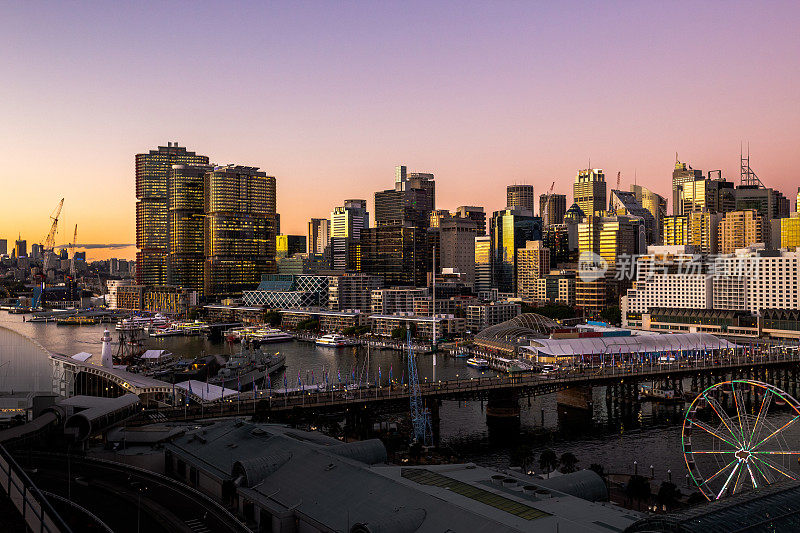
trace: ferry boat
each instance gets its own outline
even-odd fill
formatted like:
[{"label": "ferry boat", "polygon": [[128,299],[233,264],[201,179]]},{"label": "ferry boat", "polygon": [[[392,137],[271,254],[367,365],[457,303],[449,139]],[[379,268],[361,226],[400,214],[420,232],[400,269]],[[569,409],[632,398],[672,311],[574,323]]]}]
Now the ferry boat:
[{"label": "ferry boat", "polygon": [[489,362],[484,359],[474,357],[470,357],[472,358],[467,359],[466,364],[468,366],[479,369],[489,369]]},{"label": "ferry boat", "polygon": [[56,325],[92,325],[100,323],[100,317],[76,316],[67,316],[69,317],[56,318]]},{"label": "ferry boat", "polygon": [[274,343],[287,342],[292,340],[295,338],[294,335],[278,330],[271,330],[264,333],[258,334],[254,339],[261,343]]},{"label": "ferry boat", "polygon": [[341,335],[335,334],[326,334],[316,339],[316,345],[323,346],[342,347],[350,345],[351,343],[347,338]]},{"label": "ferry boat", "polygon": [[146,327],[159,327],[167,325],[170,321],[161,314],[157,314],[151,317],[134,316],[129,318],[120,320],[116,325],[116,330],[121,331],[135,331],[144,329]]}]

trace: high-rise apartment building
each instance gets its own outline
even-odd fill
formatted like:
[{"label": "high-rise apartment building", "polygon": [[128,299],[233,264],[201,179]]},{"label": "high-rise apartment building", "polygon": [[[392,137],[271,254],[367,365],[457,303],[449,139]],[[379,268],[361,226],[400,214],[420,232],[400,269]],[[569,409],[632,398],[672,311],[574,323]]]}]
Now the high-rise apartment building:
[{"label": "high-rise apartment building", "polygon": [[539,198],[539,213],[543,220],[544,227],[547,227],[551,225],[563,223],[567,207],[567,200],[566,195],[553,193],[549,195],[545,194],[541,194]]},{"label": "high-rise apartment building", "polygon": [[0,239],[0,255],[7,255],[8,253],[7,240],[5,239]]},{"label": "high-rise apartment building", "polygon": [[204,234],[205,202],[204,191],[206,173],[214,170],[211,165],[189,165],[177,164],[171,166],[168,182],[168,220],[169,236],[167,250],[167,284],[195,290],[202,294],[204,290],[204,249],[205,243]]},{"label": "high-rise apartment building", "polygon": [[216,167],[205,175],[205,243],[204,288],[206,296],[225,297],[235,297],[259,284],[262,275],[275,272],[275,245],[276,179],[255,167],[228,165]]},{"label": "high-rise apartment building", "polygon": [[662,244],[664,237],[664,219],[667,213],[667,201],[665,198],[643,186],[636,184],[631,184],[631,191],[639,204],[646,209],[653,215],[655,222],[655,232],[654,239],[657,244]]},{"label": "high-rise apartment building", "polygon": [[511,185],[507,186],[507,208],[524,209],[530,211],[531,215],[534,215],[535,200],[534,189],[533,185],[523,184],[521,185]]},{"label": "high-rise apartment building", "polygon": [[491,240],[491,236],[477,236],[474,243],[475,255],[475,292],[488,291],[492,288]]},{"label": "high-rise apartment building", "polygon": [[573,187],[574,202],[580,207],[585,216],[602,216],[606,208],[606,186],[605,177],[602,169],[587,169],[578,171]]},{"label": "high-rise apartment building", "polygon": [[725,215],[719,213],[705,212],[690,212],[685,215],[687,222],[688,231],[686,244],[694,247],[697,252],[708,254],[717,254],[719,251],[719,225]]},{"label": "high-rise apartment building", "polygon": [[340,276],[330,276],[328,284],[328,308],[335,311],[359,310],[363,313],[370,313],[372,304],[372,292],[383,287],[382,279],[378,276],[362,274],[349,274]]},{"label": "high-rise apartment building", "polygon": [[494,212],[491,222],[491,237],[492,285],[501,292],[516,292],[517,250],[525,247],[526,241],[537,241],[542,239],[542,223],[541,218],[532,216],[531,210],[523,209],[507,209]]},{"label": "high-rise apartment building", "polygon": [[780,247],[792,251],[797,251],[800,247],[800,214],[796,213],[793,213],[792,217],[780,219]]},{"label": "high-rise apartment building", "polygon": [[517,271],[516,275],[517,283],[517,297],[530,301],[538,300],[538,280],[549,274],[550,268],[550,250],[543,245],[542,241],[527,241],[525,247],[517,250]]},{"label": "high-rise apartment building", "polygon": [[703,178],[702,170],[695,170],[687,163],[678,161],[676,156],[676,161],[672,176],[672,211],[674,216],[679,216],[684,214],[683,207],[683,189],[685,183],[694,181]]},{"label": "high-rise apartment building", "polygon": [[688,244],[689,235],[688,222],[688,217],[684,216],[673,215],[665,217],[664,222],[664,230],[663,245],[668,246],[684,246]]},{"label": "high-rise apartment building", "polygon": [[185,165],[189,166],[206,165],[210,162],[208,157],[188,151],[177,143],[169,142],[167,147],[159,146],[158,149],[135,155],[136,192],[137,202],[136,207],[137,283],[149,285],[165,285],[168,281],[168,261],[170,233],[169,224],[169,181],[173,165]]},{"label": "high-rise apartment building", "polygon": [[427,282],[427,273],[431,268],[427,235],[427,231],[416,226],[412,223],[401,225],[380,226],[363,230],[360,247],[361,253],[361,271],[366,274],[370,274],[382,277],[386,286],[425,286]]},{"label": "high-rise apartment building", "polygon": [[719,224],[718,236],[720,241],[720,254],[733,254],[736,249],[748,247],[757,243],[762,243],[769,247],[769,226],[766,218],[762,216],[755,210],[746,210],[742,211],[733,211],[725,214],[724,218]]},{"label": "high-rise apartment building", "polygon": [[328,219],[316,218],[311,218],[308,224],[308,239],[307,241],[309,254],[324,254],[329,244],[330,236],[330,222]]}]

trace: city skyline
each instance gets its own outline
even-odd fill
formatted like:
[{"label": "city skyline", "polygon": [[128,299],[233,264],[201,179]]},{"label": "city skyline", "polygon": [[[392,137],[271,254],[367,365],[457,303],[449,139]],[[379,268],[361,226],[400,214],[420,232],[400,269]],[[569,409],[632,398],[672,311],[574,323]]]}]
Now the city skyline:
[{"label": "city skyline", "polygon": [[[0,89],[6,103],[4,124],[10,132],[0,150],[2,180],[14,187],[4,195],[0,215],[0,237],[12,242],[19,233],[31,244],[47,235],[48,215],[61,197],[67,197],[56,244],[66,244],[78,223],[80,243],[135,243],[134,154],[174,140],[222,165],[231,162],[259,167],[277,178],[277,199],[283,233],[304,234],[308,219],[326,217],[347,198],[366,198],[371,213],[373,193],[384,188],[396,164],[437,176],[438,208],[454,209],[457,205],[482,205],[489,214],[504,207],[506,184],[531,183],[539,195],[555,180],[555,192],[569,195],[576,171],[590,166],[604,169],[612,189],[617,171],[622,173],[622,189],[628,190],[635,179],[668,199],[675,153],[699,170],[721,169],[728,180],[737,181],[739,143],[751,141],[751,164],[765,184],[795,198],[797,178],[793,159],[800,114],[793,102],[800,73],[792,60],[800,49],[800,39],[790,28],[799,8],[791,3],[770,4],[770,11],[738,2],[725,10],[685,4],[598,7],[576,3],[573,10],[546,6],[479,5],[457,11],[452,3],[427,7],[425,17],[390,6],[336,8],[320,5],[299,10],[276,6],[224,11],[199,3],[185,13],[188,24],[175,27],[169,8],[130,6],[112,11],[98,5],[91,18],[61,7],[11,6],[4,22],[2,62],[16,83]],[[238,26],[235,37],[211,46],[197,29]],[[131,248],[89,248],[89,259],[134,256]],[[246,84],[228,83],[245,72],[252,77]],[[39,33],[28,29],[35,20]],[[160,36],[141,40],[139,34]]]}]

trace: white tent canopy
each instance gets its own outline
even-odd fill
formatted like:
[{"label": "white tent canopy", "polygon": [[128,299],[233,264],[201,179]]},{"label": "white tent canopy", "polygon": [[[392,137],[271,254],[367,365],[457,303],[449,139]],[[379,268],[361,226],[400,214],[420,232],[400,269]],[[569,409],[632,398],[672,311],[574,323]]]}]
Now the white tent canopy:
[{"label": "white tent canopy", "polygon": [[92,357],[92,354],[87,352],[81,352],[72,356],[72,358],[81,362],[85,362]]},{"label": "white tent canopy", "polygon": [[521,347],[529,352],[531,356],[539,355],[556,357],[589,355],[644,353],[689,353],[693,351],[728,349],[740,347],[726,340],[707,333],[686,333],[684,334],[671,334],[616,337],[593,337],[573,339],[538,339],[532,340],[530,346]]},{"label": "white tent canopy", "polygon": [[147,350],[141,357],[142,359],[149,360],[161,360],[159,359],[170,357],[172,354],[166,350]]}]

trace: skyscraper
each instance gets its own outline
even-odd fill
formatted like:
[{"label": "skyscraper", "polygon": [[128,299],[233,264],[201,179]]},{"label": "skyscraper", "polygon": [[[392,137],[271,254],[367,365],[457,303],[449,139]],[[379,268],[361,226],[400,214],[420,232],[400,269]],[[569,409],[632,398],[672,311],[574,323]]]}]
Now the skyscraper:
[{"label": "skyscraper", "polygon": [[327,219],[315,218],[311,218],[308,224],[308,254],[324,254],[329,244],[330,236],[330,221]]},{"label": "skyscraper", "polygon": [[297,253],[305,253],[307,249],[307,241],[305,235],[276,235],[276,258],[281,257],[290,257]]},{"label": "skyscraper", "polygon": [[437,268],[452,268],[463,275],[462,280],[471,284],[475,284],[475,237],[479,235],[478,230],[478,223],[473,219],[455,216],[447,218],[441,222],[438,229],[439,235],[439,243],[437,259]]},{"label": "skyscraper", "polygon": [[573,187],[574,202],[576,202],[586,216],[602,216],[606,208],[606,184],[604,174],[602,169],[587,169],[578,171]]},{"label": "skyscraper", "polygon": [[746,247],[758,243],[762,243],[769,247],[769,226],[766,217],[759,214],[757,210],[744,210],[742,211],[733,211],[725,214],[724,219],[720,222],[718,234],[720,242],[720,253],[725,254],[734,253],[736,249]]},{"label": "skyscraper", "polygon": [[369,214],[367,210],[367,204],[366,200],[360,199],[352,199],[350,200],[345,200],[344,205],[335,207],[331,215],[330,237],[351,238],[355,240],[359,240],[361,236],[361,230],[369,227]]},{"label": "skyscraper", "polygon": [[545,227],[555,224],[562,224],[567,208],[567,200],[566,195],[553,193],[549,195],[545,194],[541,194],[539,204],[540,207],[539,212],[543,220]]},{"label": "skyscraper", "polygon": [[511,208],[525,209],[531,212],[531,216],[534,214],[535,198],[533,185],[521,184],[523,185],[511,185],[507,186],[507,203],[506,207]]},{"label": "skyscraper", "polygon": [[205,174],[213,170],[213,166],[207,165],[192,166],[175,164],[171,168],[168,183],[168,225],[169,231],[167,273],[167,280],[169,284],[196,290],[202,294],[204,289],[204,248],[205,244],[204,233],[204,192]]},{"label": "skyscraper", "polygon": [[672,207],[673,215],[679,216],[684,214],[683,207],[683,200],[682,196],[684,183],[703,178],[702,170],[695,170],[687,163],[678,161],[676,153],[676,161],[672,176],[672,198],[673,202]]},{"label": "skyscraper", "polygon": [[477,224],[478,235],[486,235],[486,214],[483,207],[471,206],[460,206],[456,209],[455,216],[457,217],[464,218],[468,218],[475,221]]},{"label": "skyscraper", "polygon": [[477,236],[474,243],[475,249],[475,292],[491,290],[492,286],[491,249],[491,236]]},{"label": "skyscraper", "polygon": [[635,194],[632,192],[613,190],[611,192],[609,207],[609,214],[614,215],[626,215],[641,218],[644,226],[646,242],[648,245],[655,244],[655,228],[656,224],[655,219],[650,211],[641,206],[636,199]]},{"label": "skyscraper", "polygon": [[430,214],[435,208],[435,186],[434,175],[429,173],[408,173],[405,166],[398,166],[395,170],[395,181],[394,188],[375,193],[375,220],[377,226],[388,226],[410,222],[422,228],[430,227]]},{"label": "skyscraper", "polygon": [[[734,192],[734,184],[721,177],[720,171],[709,172],[709,177],[690,180],[683,182],[680,194],[682,205],[681,214],[687,214],[691,212],[706,212],[723,214],[736,209],[736,200]],[[718,177],[713,179],[710,177],[717,172]]]},{"label": "skyscraper", "polygon": [[15,243],[15,256],[18,258],[22,257],[27,256],[27,241],[22,239],[20,235]]},{"label": "skyscraper", "polygon": [[8,252],[7,244],[7,240],[5,239],[0,239],[0,255],[6,255]]},{"label": "skyscraper", "polygon": [[169,179],[173,165],[208,165],[209,158],[189,151],[170,141],[166,147],[160,146],[155,150],[135,155],[136,194],[137,200],[136,208],[137,282],[141,284],[162,285],[167,283],[167,278],[170,230],[169,229]]},{"label": "skyscraper", "polygon": [[275,272],[275,245],[276,179],[259,171],[258,167],[229,165],[217,167],[205,174],[205,294],[217,297],[239,297],[243,290],[255,287],[261,281],[261,275]]},{"label": "skyscraper", "polygon": [[542,241],[527,241],[525,247],[517,250],[517,297],[530,301],[537,301],[538,280],[549,274],[550,268],[550,250],[544,246]]},{"label": "skyscraper", "polygon": [[667,200],[663,197],[643,186],[635,184],[631,184],[631,191],[640,205],[649,211],[653,215],[655,222],[655,242],[659,244],[663,242],[664,230],[664,219],[667,213]]},{"label": "skyscraper", "polygon": [[493,287],[498,288],[500,292],[516,293],[517,250],[524,247],[527,241],[542,240],[542,223],[541,218],[532,216],[531,212],[526,209],[506,209],[494,212],[491,221],[491,243],[492,279]]}]

